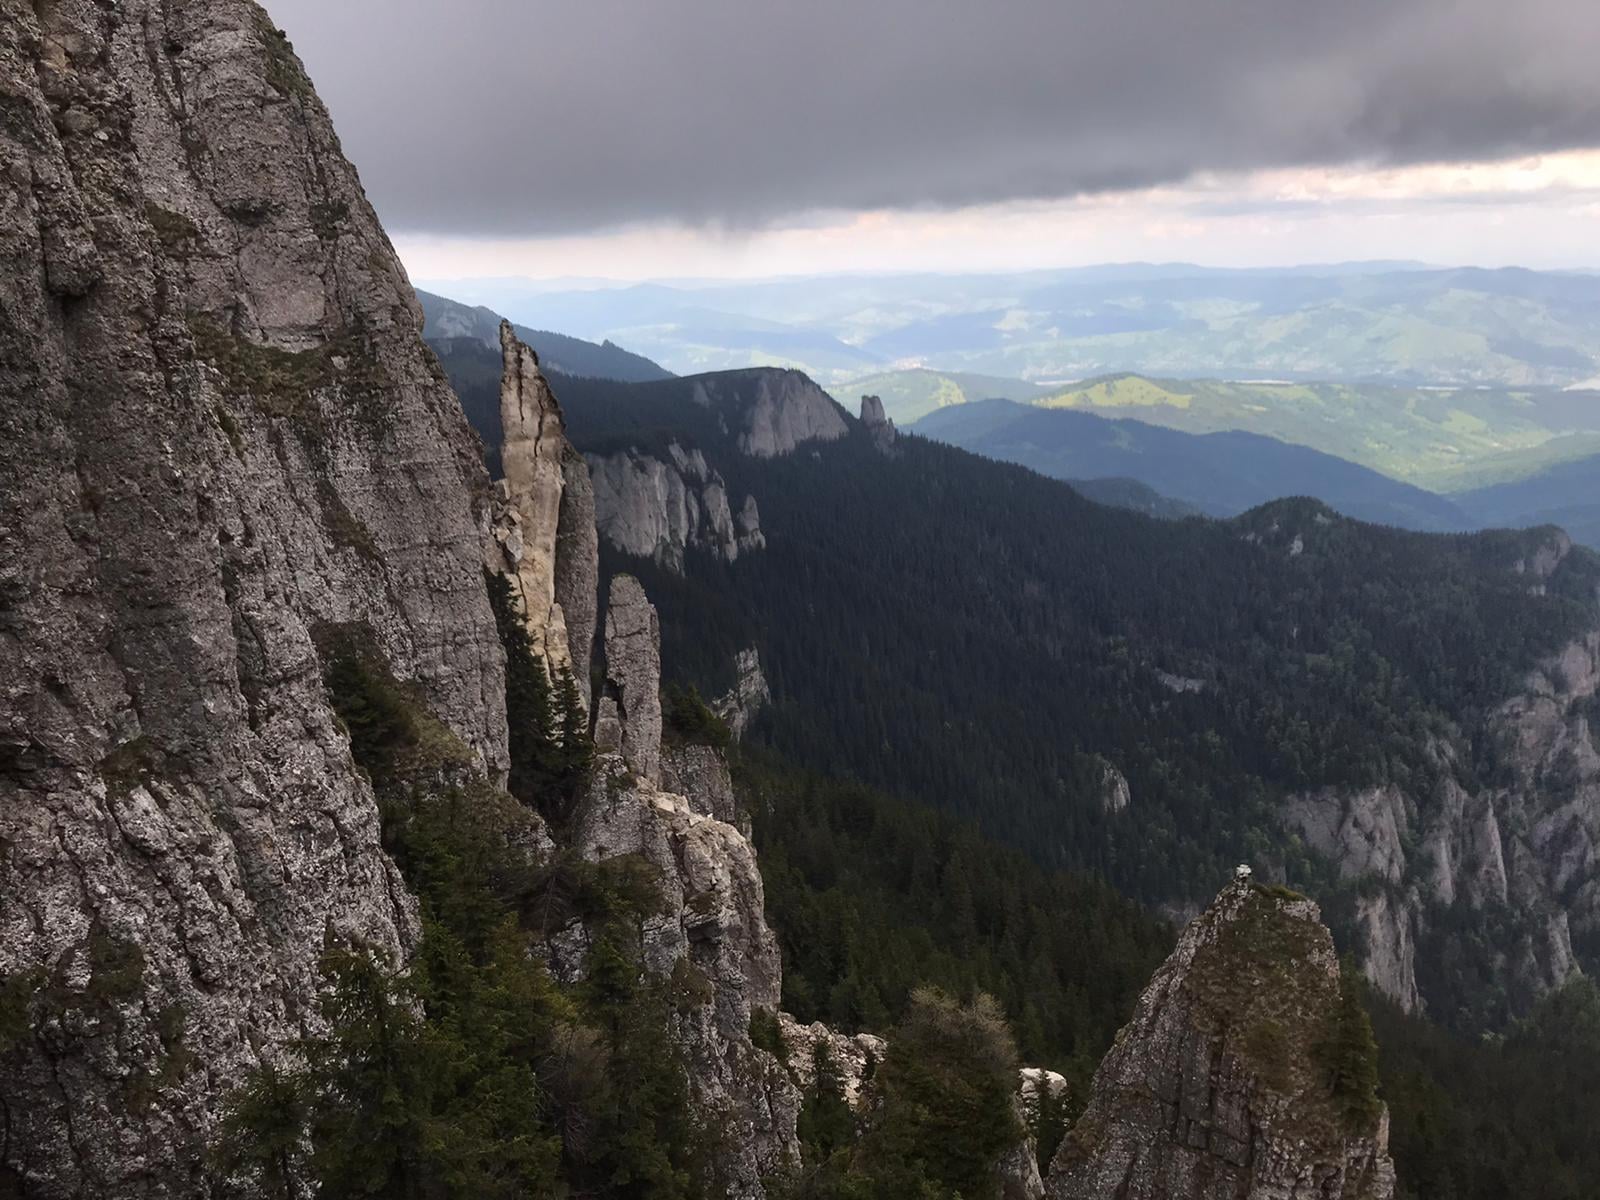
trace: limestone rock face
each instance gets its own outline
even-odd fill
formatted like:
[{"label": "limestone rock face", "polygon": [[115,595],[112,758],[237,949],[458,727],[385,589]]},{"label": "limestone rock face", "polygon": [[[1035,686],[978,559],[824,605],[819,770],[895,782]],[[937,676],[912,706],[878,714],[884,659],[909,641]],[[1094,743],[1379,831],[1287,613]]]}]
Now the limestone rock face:
[{"label": "limestone rock face", "polygon": [[766,548],[767,542],[765,535],[761,528],[759,508],[754,495],[748,495],[734,519],[736,540],[738,547],[742,552],[749,553]]},{"label": "limestone rock face", "polygon": [[[606,618],[606,682],[597,717],[596,744],[600,754],[592,786],[574,815],[570,846],[590,862],[633,856],[649,864],[659,887],[660,903],[641,931],[645,968],[670,981],[677,1003],[674,1034],[682,1050],[693,1099],[704,1120],[726,1133],[718,1151],[717,1171],[729,1197],[758,1200],[765,1195],[762,1179],[797,1165],[800,1092],[778,1061],[750,1041],[751,1009],[777,1010],[781,993],[781,963],[776,939],[765,922],[763,885],[752,844],[735,823],[737,808],[726,762],[712,746],[661,746],[659,635],[654,610],[636,579],[620,575],[612,580]],[[588,947],[587,932],[577,925],[553,937],[546,951],[556,974],[571,981],[583,978]]]},{"label": "limestone rock face", "polygon": [[[1458,780],[1456,746],[1440,740],[1431,749],[1441,777],[1431,790],[1413,795],[1393,785],[1356,792],[1328,789],[1292,798],[1284,810],[1285,823],[1350,879],[1367,879],[1381,886],[1359,900],[1356,913],[1366,970],[1373,983],[1409,1010],[1425,1007],[1416,982],[1416,947],[1433,905],[1508,906],[1520,915],[1528,931],[1489,968],[1510,982],[1524,1004],[1563,984],[1575,969],[1572,935],[1600,930],[1600,750],[1589,712],[1600,682],[1600,631],[1574,641],[1528,676],[1520,692],[1491,713],[1480,735],[1503,769],[1498,786],[1469,792]],[[1552,572],[1571,545],[1558,538],[1517,566],[1534,577]]]},{"label": "limestone rock face", "polygon": [[1101,803],[1104,811],[1113,814],[1125,811],[1131,805],[1131,790],[1125,775],[1110,762],[1102,760],[1101,787]]},{"label": "limestone rock face", "polygon": [[712,704],[713,712],[727,724],[735,740],[740,740],[763,706],[771,702],[771,691],[762,669],[758,650],[754,647],[738,652],[735,659],[736,679],[734,687]]},{"label": "limestone rock face", "polygon": [[632,771],[654,783],[659,782],[662,721],[660,698],[660,635],[657,615],[636,578],[621,574],[612,579],[605,621],[606,668],[603,692],[598,700],[595,740],[598,749],[617,752]]},{"label": "limestone rock face", "polygon": [[721,474],[709,467],[701,450],[686,452],[676,443],[670,444],[666,460],[633,449],[587,459],[594,482],[597,519],[601,535],[612,545],[627,554],[650,559],[682,574],[686,550],[702,548],[730,563],[743,554],[766,548],[755,497],[747,495],[735,515]]},{"label": "limestone rock face", "polygon": [[[1038,1167],[1036,1145],[1032,1136],[1027,1136],[1002,1155],[995,1168],[999,1183],[1001,1200],[1044,1200],[1046,1189]],[[1019,1097],[1017,1105],[1018,1118],[1022,1120],[1023,1108]]]},{"label": "limestone rock face", "polygon": [[737,406],[740,425],[737,441],[739,451],[762,459],[791,454],[808,442],[829,442],[845,437],[849,429],[844,417],[830,397],[800,371],[764,369],[753,373],[735,372],[716,377],[702,385],[708,403],[718,403],[723,391],[733,391],[751,375],[755,376],[753,396],[741,397]]},{"label": "limestone rock face", "polygon": [[597,605],[599,570],[595,495],[585,459],[569,445],[564,450],[562,465],[564,483],[557,532],[555,584],[556,607],[562,612],[574,679],[586,707],[592,704],[590,677],[597,626]]},{"label": "limestone rock face", "polygon": [[838,1073],[845,1101],[853,1108],[860,1109],[869,1099],[868,1087],[873,1071],[884,1059],[888,1045],[883,1038],[867,1033],[849,1035],[838,1032],[820,1022],[802,1026],[787,1013],[780,1013],[779,1029],[786,1051],[790,1073],[803,1092],[815,1084],[817,1050],[821,1045]]},{"label": "limestone rock face", "polygon": [[1292,799],[1285,813],[1286,823],[1301,833],[1310,847],[1335,860],[1343,876],[1355,878],[1370,874],[1396,884],[1403,876],[1405,861],[1401,842],[1413,823],[1404,794],[1393,784],[1346,795],[1332,789]]},{"label": "limestone rock face", "polygon": [[1050,1200],[1097,1200],[1113,1196],[1133,1200],[1386,1200],[1394,1194],[1394,1174],[1387,1150],[1387,1115],[1354,1117],[1332,1100],[1316,1054],[1338,1009],[1341,979],[1332,940],[1314,903],[1237,879],[1184,932],[1177,947],[1142,995],[1134,1015],[1098,1068],[1089,1105],[1058,1151],[1046,1181]]},{"label": "limestone rock face", "polygon": [[[574,667],[564,612],[557,595],[557,552],[571,450],[566,440],[560,406],[541,372],[535,352],[516,337],[509,322],[502,322],[500,329],[503,370],[501,390],[502,458],[508,518],[519,534],[514,550],[510,539],[500,540],[506,564],[490,564],[493,569],[506,569],[513,581],[538,652],[551,671]],[[575,514],[569,509],[569,530]]]},{"label": "limestone rock face", "polygon": [[748,837],[725,757],[714,747],[698,743],[678,746],[664,746],[661,755],[662,785],[668,790],[685,796],[694,811],[732,825],[740,826]]},{"label": "limestone rock face", "polygon": [[887,417],[881,398],[875,395],[866,395],[861,398],[860,420],[880,450],[887,451],[894,445],[898,435],[894,422]]},{"label": "limestone rock face", "polygon": [[[702,805],[661,789],[630,771],[617,755],[602,757],[595,786],[579,812],[572,844],[591,862],[632,854],[653,866],[662,898],[658,913],[646,920],[643,935],[645,968],[670,981],[678,1003],[674,1034],[683,1054],[693,1101],[704,1120],[727,1134],[718,1150],[718,1172],[729,1198],[758,1200],[766,1194],[761,1180],[799,1163],[796,1124],[802,1097],[785,1069],[771,1054],[754,1046],[749,1035],[751,1008],[777,1009],[781,986],[781,965],[776,940],[764,920],[762,882],[753,847],[739,829],[695,810]],[[578,927],[555,939],[553,968],[566,979],[582,978],[587,947],[586,932]]]},{"label": "limestone rock face", "polygon": [[377,807],[324,694],[314,631],[363,625],[391,665],[489,770],[506,763],[503,663],[479,568],[488,483],[459,407],[420,338],[421,317],[409,285],[293,52],[257,6],[244,0],[61,0],[45,5],[6,0],[0,25],[0,197],[0,896],[0,976],[48,981],[32,1004],[33,1032],[8,1051],[0,1077],[0,1175],[31,1197],[204,1195],[202,1149],[227,1086],[315,1023],[316,963],[326,939],[356,940],[401,958],[417,935],[415,908],[380,845]]}]

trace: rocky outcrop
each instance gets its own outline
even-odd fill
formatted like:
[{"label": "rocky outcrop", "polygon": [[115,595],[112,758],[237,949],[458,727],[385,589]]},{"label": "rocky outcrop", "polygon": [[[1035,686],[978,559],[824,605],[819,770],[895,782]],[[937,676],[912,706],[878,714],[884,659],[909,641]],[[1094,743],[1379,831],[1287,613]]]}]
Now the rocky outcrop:
[{"label": "rocky outcrop", "polygon": [[[880,1101],[873,1085],[876,1069],[884,1061],[889,1044],[882,1038],[866,1033],[846,1035],[819,1022],[803,1026],[786,1013],[779,1013],[777,1021],[789,1075],[805,1095],[815,1086],[819,1060],[825,1060],[837,1079],[844,1101],[859,1114],[868,1115]],[[993,1167],[1002,1200],[1042,1200],[1045,1191],[1032,1134],[1027,1134],[1002,1154]],[[1037,1068],[1023,1068],[1019,1073],[1018,1091],[1015,1099],[1018,1128],[1028,1130],[1037,1116],[1040,1097],[1047,1093],[1058,1100],[1066,1094],[1067,1082],[1060,1074]]]},{"label": "rocky outcrop", "polygon": [[657,615],[636,578],[620,574],[611,581],[605,620],[605,672],[602,694],[598,697],[595,736],[597,750],[617,753],[629,769],[649,782],[659,782],[662,723],[660,696],[660,635]]},{"label": "rocky outcrop", "polygon": [[1336,862],[1342,874],[1350,879],[1372,874],[1388,882],[1400,882],[1405,868],[1402,840],[1409,832],[1412,820],[1406,798],[1398,787],[1391,785],[1345,794],[1332,789],[1292,799],[1284,812],[1285,823],[1302,835],[1310,847]]},{"label": "rocky outcrop", "polygon": [[1042,1200],[1046,1193],[1044,1182],[1039,1168],[1038,1147],[1032,1131],[1037,1128],[1043,1105],[1047,1102],[1064,1103],[1068,1093],[1068,1081],[1060,1074],[1043,1068],[1027,1067],[1020,1070],[1017,1098],[1017,1115],[1019,1125],[1028,1132],[1021,1142],[1005,1154],[998,1165],[1001,1200]]},{"label": "rocky outcrop", "polygon": [[[1389,785],[1345,794],[1334,788],[1291,798],[1284,811],[1285,824],[1304,839],[1309,847],[1334,863],[1343,878],[1351,880],[1372,879],[1399,886],[1407,870],[1404,846],[1416,819],[1411,805],[1400,787]],[[1417,984],[1412,912],[1393,899],[1389,891],[1376,889],[1357,897],[1355,918],[1361,958],[1369,980],[1408,1011],[1417,1011],[1422,1003]]]},{"label": "rocky outcrop", "polygon": [[712,708],[716,715],[727,724],[734,740],[740,740],[762,708],[771,702],[771,691],[762,669],[758,650],[753,647],[738,652],[735,659],[736,681],[732,689],[713,703]]},{"label": "rocky outcrop", "polygon": [[846,436],[849,428],[844,416],[833,400],[801,371],[764,368],[759,370],[727,372],[704,377],[695,382],[694,400],[702,406],[716,408],[731,417],[739,451],[762,459],[789,455],[808,442],[834,442]]},{"label": "rocky outcrop", "polygon": [[[287,41],[248,0],[66,0],[8,7],[0,31],[0,146],[11,169],[0,244],[0,780],[1,1190],[36,1197],[210,1195],[205,1151],[225,1095],[254,1068],[320,1028],[318,959],[327,944],[360,945],[403,965],[420,934],[416,904],[382,846],[377,802],[325,691],[322,646],[357,641],[438,721],[455,772],[493,779],[507,771],[504,658],[482,573],[485,565],[515,578],[535,647],[586,689],[597,618],[595,496],[534,355],[502,330],[506,478],[492,488],[459,407],[424,344],[415,298]],[[662,765],[656,616],[634,580],[612,586],[595,783],[560,836],[594,861],[631,853],[649,864],[660,898],[643,934],[646,965],[672,988],[674,1033],[704,1123],[725,1133],[715,1149],[727,1196],[759,1200],[763,1178],[795,1163],[799,1089],[749,1034],[751,1007],[777,1007],[781,969],[750,841],[739,831],[727,766],[709,747],[676,747]],[[575,927],[537,947],[565,979],[582,978],[587,934]],[[716,524],[746,550],[760,537],[756,508],[712,500]],[[536,856],[554,848],[542,821],[522,808],[514,835]]]},{"label": "rocky outcrop", "polygon": [[820,1053],[826,1057],[839,1079],[844,1100],[854,1109],[861,1110],[870,1098],[868,1088],[877,1067],[884,1060],[887,1044],[883,1038],[867,1033],[849,1035],[836,1031],[820,1022],[802,1026],[787,1013],[779,1013],[778,1023],[790,1074],[803,1093],[815,1086],[817,1060]]},{"label": "rocky outcrop", "polygon": [[1103,811],[1113,815],[1126,811],[1131,805],[1131,789],[1125,775],[1113,764],[1101,757],[1098,762],[1100,777],[1101,806]]},{"label": "rocky outcrop", "polygon": [[1572,539],[1564,530],[1555,529],[1550,531],[1550,535],[1537,546],[1532,553],[1514,563],[1512,569],[1517,574],[1531,577],[1530,590],[1533,594],[1544,595],[1547,589],[1545,583],[1566,558],[1573,548]]},{"label": "rocky outcrop", "polygon": [[676,441],[668,446],[666,460],[635,450],[588,456],[600,532],[611,545],[628,554],[647,558],[682,574],[687,549],[704,549],[727,563],[766,547],[755,497],[746,495],[737,513],[732,510],[723,476],[708,466],[701,450],[685,451]]},{"label": "rocky outcrop", "polygon": [[1340,1102],[1319,1062],[1341,1007],[1340,971],[1332,940],[1314,903],[1290,893],[1260,887],[1238,878],[1186,929],[1172,955],[1157,973],[1097,1071],[1088,1108],[1064,1140],[1046,1180],[1051,1200],[1238,1200],[1386,1200],[1394,1193],[1394,1174],[1387,1150],[1387,1116],[1380,1107],[1355,1108]]},{"label": "rocky outcrop", "polygon": [[[557,557],[567,480],[575,469],[566,460],[574,453],[566,439],[560,406],[541,372],[536,353],[517,338],[509,322],[501,322],[500,337],[503,365],[501,399],[503,477],[497,494],[504,500],[504,509],[496,514],[494,534],[504,561],[490,563],[491,569],[502,571],[512,579],[537,652],[552,672],[575,667],[564,610],[557,597]],[[574,506],[568,506],[568,529],[579,516]]]},{"label": "rocky outcrop", "polygon": [[573,675],[586,709],[591,709],[591,672],[597,623],[597,602],[599,581],[598,542],[595,495],[587,466],[582,456],[569,445],[564,448],[562,467],[564,483],[557,529],[555,581],[555,600],[565,625]]},{"label": "rocky outcrop", "polygon": [[[1032,1136],[1026,1136],[1002,1156],[995,1167],[1001,1200],[1044,1200],[1047,1191],[1038,1165],[1036,1144]],[[1017,1115],[1019,1122],[1023,1119],[1024,1112],[1020,1097],[1017,1103]]]},{"label": "rocky outcrop", "polygon": [[[749,1035],[752,1010],[776,1011],[781,999],[781,965],[776,939],[765,923],[762,879],[750,840],[732,822],[736,808],[725,761],[711,746],[661,747],[659,634],[655,613],[635,579],[621,575],[612,581],[606,616],[606,687],[601,697],[595,742],[601,755],[590,791],[575,813],[569,846],[593,863],[629,857],[648,863],[660,893],[656,911],[643,925],[644,967],[669,982],[677,1002],[674,1034],[683,1051],[691,1093],[704,1121],[725,1134],[717,1142],[717,1173],[730,1198],[757,1200],[764,1195],[763,1179],[797,1165],[800,1090],[772,1053],[756,1048]],[[587,931],[577,923],[553,938],[547,952],[557,974],[571,981],[583,978],[587,953]]]},{"label": "rocky outcrop", "polygon": [[690,743],[681,745],[663,745],[660,762],[662,786],[667,790],[685,796],[695,812],[741,828],[748,835],[747,822],[740,810],[727,762],[722,753],[714,746]]},{"label": "rocky outcrop", "polygon": [[416,910],[380,845],[378,810],[324,693],[316,633],[360,628],[484,769],[505,767],[502,656],[482,580],[479,532],[489,488],[474,441],[419,334],[421,318],[409,285],[295,56],[258,7],[243,0],[62,0],[49,4],[6,3],[0,29],[0,157],[8,174],[0,223],[0,977],[40,983],[27,1002],[30,1030],[3,1051],[0,1188],[40,1197],[203,1195],[203,1149],[225,1086],[316,1022],[317,960],[326,941],[358,941],[399,959],[417,935]]},{"label": "rocky outcrop", "polygon": [[[1530,674],[1519,693],[1489,715],[1478,740],[1493,751],[1501,774],[1494,786],[1468,790],[1454,745],[1438,739],[1431,748],[1439,777],[1429,790],[1413,793],[1394,785],[1358,791],[1329,789],[1292,798],[1283,811],[1286,825],[1351,881],[1365,881],[1354,912],[1365,970],[1374,984],[1409,1010],[1426,1007],[1417,985],[1417,956],[1436,906],[1507,910],[1515,916],[1510,943],[1490,948],[1497,961],[1485,964],[1522,1006],[1560,985],[1577,969],[1572,935],[1600,932],[1600,752],[1590,718],[1600,679],[1600,632],[1574,641]],[[1565,552],[1559,541],[1520,564],[1526,574],[1553,570]]]},{"label": "rocky outcrop", "polygon": [[861,398],[860,421],[880,451],[888,452],[895,443],[898,435],[893,421],[888,418],[881,398],[875,395],[865,395]]}]

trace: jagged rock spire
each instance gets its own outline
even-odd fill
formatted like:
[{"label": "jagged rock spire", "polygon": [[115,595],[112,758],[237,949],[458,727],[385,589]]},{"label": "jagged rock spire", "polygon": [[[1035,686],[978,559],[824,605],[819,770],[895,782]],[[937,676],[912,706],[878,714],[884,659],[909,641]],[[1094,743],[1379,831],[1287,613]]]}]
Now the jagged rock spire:
[{"label": "jagged rock spire", "polygon": [[594,491],[586,463],[566,439],[564,418],[558,401],[542,373],[536,352],[518,338],[509,322],[501,321],[502,369],[501,391],[503,480],[498,482],[488,556],[490,569],[506,573],[514,582],[534,646],[551,672],[570,670],[586,704],[589,700],[589,670],[595,629],[598,562]]},{"label": "jagged rock spire", "polygon": [[888,418],[881,398],[876,395],[863,395],[861,399],[860,420],[880,449],[886,450],[894,444],[898,435],[894,423]]},{"label": "jagged rock spire", "polygon": [[661,670],[658,616],[638,580],[627,574],[612,578],[605,618],[606,676],[603,690],[599,699],[595,735],[597,749],[618,751],[631,770],[654,783],[660,780],[662,717],[659,692]]},{"label": "jagged rock spire", "polygon": [[1351,1010],[1331,937],[1314,902],[1282,889],[1254,884],[1244,867],[1208,910],[1189,925],[1173,953],[1151,982],[1096,1074],[1091,1102],[1058,1153],[1048,1177],[1049,1200],[1313,1200],[1388,1200],[1394,1192],[1394,1170],[1387,1151],[1388,1113],[1370,1096],[1341,1092],[1330,1056]]}]

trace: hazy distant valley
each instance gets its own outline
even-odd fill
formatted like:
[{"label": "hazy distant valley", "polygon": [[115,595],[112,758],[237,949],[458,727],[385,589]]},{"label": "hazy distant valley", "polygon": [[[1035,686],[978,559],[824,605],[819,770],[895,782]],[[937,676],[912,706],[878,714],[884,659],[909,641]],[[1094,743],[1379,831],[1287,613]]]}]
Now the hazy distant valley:
[{"label": "hazy distant valley", "polygon": [[[1361,519],[1434,532],[1557,524],[1588,545],[1600,545],[1600,391],[1590,389],[1596,362],[1572,346],[1592,346],[1600,311],[1600,278],[1515,271],[1434,271],[1380,266],[1277,272],[1228,272],[1179,267],[1124,267],[1006,277],[841,278],[679,288],[659,286],[544,293],[505,289],[508,307],[556,372],[633,381],[756,365],[804,369],[850,410],[862,394],[879,395],[888,418],[914,432],[1077,483],[1088,495],[1163,515],[1231,516],[1281,496],[1307,494]],[[430,336],[440,343],[464,335],[492,343],[498,315],[423,292]],[[1076,317],[1042,323],[993,304],[1003,294],[1074,307]],[[1230,361],[1240,378],[1182,378],[1140,373],[1168,364],[1222,372]],[[575,340],[527,327],[541,322],[603,342],[574,356]],[[1118,371],[1067,382],[1039,376],[1110,368]],[[920,365],[864,366],[891,354]],[[1436,323],[1453,322],[1459,337],[1441,340]],[[1430,354],[1405,358],[1412,335]],[[1459,351],[1448,359],[1435,353],[1447,341]]]},{"label": "hazy distant valley", "polygon": [[1438,386],[1568,387],[1594,381],[1600,373],[1600,276],[1516,270],[1438,269],[1384,263],[1280,270],[1220,270],[1181,265],[1126,265],[1002,275],[872,275],[563,289],[513,281],[423,282],[428,289],[495,309],[522,324],[625,345],[679,374],[762,365],[795,366],[828,387],[887,370],[919,367],[1051,384],[1128,371],[1157,377],[1369,382]]}]

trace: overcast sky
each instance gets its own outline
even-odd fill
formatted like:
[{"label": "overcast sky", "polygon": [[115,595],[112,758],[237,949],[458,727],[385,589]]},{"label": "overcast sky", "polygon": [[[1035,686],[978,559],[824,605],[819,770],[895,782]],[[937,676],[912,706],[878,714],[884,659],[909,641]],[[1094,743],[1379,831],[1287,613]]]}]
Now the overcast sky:
[{"label": "overcast sky", "polygon": [[1600,0],[693,0],[267,0],[267,7],[298,48],[413,275],[430,279],[479,275],[718,276],[885,267],[994,268],[1141,259],[1253,264],[1384,257],[1541,266],[1600,266]]}]

